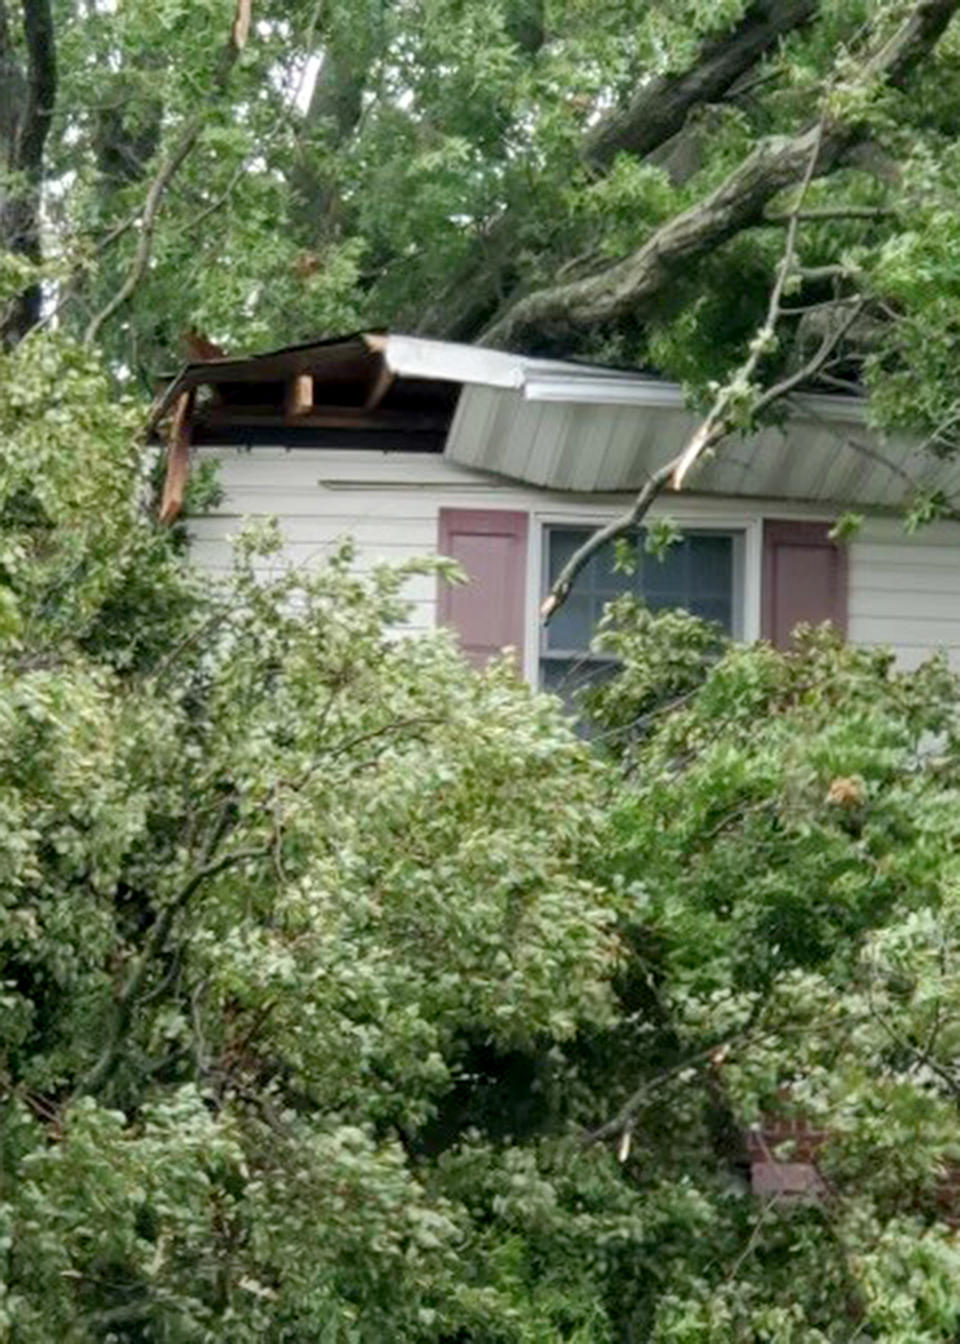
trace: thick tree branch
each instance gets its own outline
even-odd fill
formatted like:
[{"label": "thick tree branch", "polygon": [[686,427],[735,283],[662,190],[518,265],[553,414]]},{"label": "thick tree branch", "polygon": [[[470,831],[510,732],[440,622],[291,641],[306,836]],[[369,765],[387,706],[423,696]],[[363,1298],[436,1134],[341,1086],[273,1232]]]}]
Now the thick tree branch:
[{"label": "thick tree branch", "polygon": [[588,136],[584,147],[584,159],[594,167],[607,168],[618,152],[628,152],[640,157],[648,155],[680,130],[693,107],[717,101],[787,34],[808,21],[817,11],[817,0],[760,0],[749,7],[740,22],[725,34],[706,41],[691,68],[678,74],[665,75],[644,84],[636,93],[628,107],[605,118]]},{"label": "thick tree branch", "polygon": [[820,132],[816,126],[789,140],[774,140],[759,144],[727,180],[704,201],[677,216],[657,230],[651,239],[633,254],[598,275],[531,294],[514,305],[482,338],[484,344],[505,347],[564,343],[572,333],[628,317],[643,320],[651,316],[662,303],[664,294],[683,270],[739,232],[758,221],[767,202],[799,179]]},{"label": "thick tree branch", "polygon": [[35,184],[39,181],[45,144],[53,119],[57,88],[57,70],[54,26],[50,0],[24,0],[24,32],[27,49],[27,99],[17,138],[17,166]]},{"label": "thick tree branch", "polygon": [[[207,110],[204,106],[188,120],[175,143],[161,164],[148,189],[140,224],[140,234],[132,263],[120,287],[88,324],[84,338],[86,344],[93,344],[104,326],[130,299],[145,275],[150,261],[157,218],[168,187],[192,151],[202,131]],[[221,54],[214,82],[215,97],[223,92],[233,68],[247,42],[252,17],[252,0],[238,0],[230,35]]]},{"label": "thick tree branch", "polygon": [[[705,42],[691,68],[644,83],[627,108],[606,116],[586,137],[581,157],[597,173],[608,169],[619,151],[645,156],[663,147],[681,129],[690,113],[697,107],[721,98],[786,34],[806,22],[818,7],[809,0],[757,0],[734,28]],[[446,289],[421,317],[416,329],[421,334],[457,339],[473,339],[512,287],[515,257],[514,216],[509,205],[503,215],[491,223],[477,243],[476,250]]]},{"label": "thick tree branch", "polygon": [[[370,51],[357,51],[354,46],[335,45],[328,39],[296,142],[296,153],[288,176],[294,197],[294,214],[306,236],[319,245],[337,212],[338,185],[327,154],[318,154],[316,144],[309,144],[310,136],[321,130],[328,150],[337,150],[353,136],[363,117],[363,100],[373,56]],[[318,0],[309,25],[304,45],[306,51],[313,51],[325,0]]]},{"label": "thick tree branch", "polygon": [[[627,317],[642,321],[657,312],[665,294],[686,269],[738,233],[763,221],[764,208],[781,192],[800,181],[809,164],[812,151],[819,140],[815,174],[820,176],[836,166],[843,152],[865,131],[863,121],[828,114],[817,124],[791,137],[773,138],[758,145],[709,197],[664,224],[641,248],[597,276],[535,292],[516,303],[482,338],[487,345],[516,347],[564,343],[571,334]],[[916,63],[934,47],[960,5],[960,0],[918,0],[908,17],[862,67],[856,86],[869,90],[875,83],[900,84]]]}]

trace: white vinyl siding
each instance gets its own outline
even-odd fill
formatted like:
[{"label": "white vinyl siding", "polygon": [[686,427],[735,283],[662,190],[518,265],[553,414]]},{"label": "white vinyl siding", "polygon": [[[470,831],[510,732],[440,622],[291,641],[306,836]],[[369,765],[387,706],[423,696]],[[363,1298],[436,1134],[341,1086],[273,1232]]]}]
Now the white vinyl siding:
[{"label": "white vinyl siding", "polygon": [[[201,449],[202,455],[219,457],[226,499],[214,516],[191,521],[196,562],[213,573],[225,571],[230,562],[227,538],[237,533],[244,517],[277,516],[287,540],[286,558],[306,565],[321,559],[343,536],[352,536],[358,544],[360,569],[382,560],[402,560],[437,550],[439,508],[523,509],[531,515],[527,592],[528,629],[535,632],[542,581],[543,529],[551,524],[584,525],[604,521],[623,508],[625,496],[573,494],[524,486],[459,466],[438,455],[345,450],[258,447],[251,450]],[[859,643],[892,645],[904,666],[913,666],[933,650],[944,646],[960,671],[960,524],[938,524],[909,539],[896,519],[871,520],[849,551],[849,637]],[[770,500],[729,499],[686,494],[662,498],[656,511],[675,517],[681,526],[741,532],[744,536],[742,632],[748,640],[759,634],[761,522],[763,518],[831,518],[829,511]],[[411,630],[431,629],[436,620],[436,583],[430,576],[412,579],[407,592],[413,604]],[[539,640],[530,638],[526,674],[535,678]]]},{"label": "white vinyl siding", "polygon": [[[502,496],[514,493],[481,476],[448,465],[438,455],[257,447],[251,450],[203,449],[204,458],[215,455],[220,461],[220,482],[226,493],[223,503],[213,515],[191,521],[192,553],[197,563],[212,573],[225,572],[230,564],[229,538],[236,535],[245,519],[276,516],[286,541],[283,558],[291,563],[309,565],[321,562],[345,536],[354,539],[358,549],[357,567],[361,572],[382,561],[397,562],[437,552],[439,508],[498,506]],[[413,631],[432,629],[436,619],[436,579],[427,575],[411,577],[405,593],[412,604],[410,627]]]},{"label": "white vinyl siding", "polygon": [[945,649],[954,668],[960,671],[960,524],[938,522],[912,537],[905,535],[902,526],[893,519],[870,520],[849,550],[848,636],[859,644],[891,646],[903,667],[914,667],[934,650]]}]

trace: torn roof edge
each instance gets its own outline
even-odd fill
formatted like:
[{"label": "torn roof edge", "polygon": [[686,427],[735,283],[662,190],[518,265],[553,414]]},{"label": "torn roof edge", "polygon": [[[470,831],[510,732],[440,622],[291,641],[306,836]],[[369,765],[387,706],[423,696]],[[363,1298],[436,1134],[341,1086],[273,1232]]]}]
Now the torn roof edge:
[{"label": "torn roof edge", "polygon": [[[306,372],[315,355],[321,364],[335,352],[357,347],[362,353],[380,357],[393,375],[460,384],[471,384],[519,392],[527,400],[683,408],[689,403],[680,385],[639,371],[570,360],[544,359],[471,345],[375,330],[299,343],[247,356],[219,356],[185,363],[154,402],[147,424],[147,434],[153,433],[180,393],[206,382],[229,381],[216,375],[233,373],[235,382],[247,369],[253,382],[258,368],[272,368],[273,376]],[[853,396],[800,392],[789,399],[795,410],[860,423],[865,417],[865,400]]]}]

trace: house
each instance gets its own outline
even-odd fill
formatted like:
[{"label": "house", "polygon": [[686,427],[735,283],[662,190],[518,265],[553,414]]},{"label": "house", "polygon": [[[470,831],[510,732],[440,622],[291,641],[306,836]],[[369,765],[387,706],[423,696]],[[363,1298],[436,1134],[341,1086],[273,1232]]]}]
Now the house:
[{"label": "house", "polygon": [[[680,605],[718,621],[736,637],[785,642],[797,621],[830,619],[860,645],[890,645],[904,667],[943,647],[960,668],[960,524],[940,521],[911,536],[904,531],[902,505],[919,489],[951,496],[960,489],[960,463],[936,457],[904,439],[881,440],[868,426],[861,400],[837,395],[796,395],[782,424],[727,443],[689,481],[689,490],[662,496],[653,512],[675,517],[685,536],[662,564],[646,556],[634,577],[618,574],[599,556],[581,573],[566,604],[544,630],[537,610],[564,560],[589,531],[619,512],[652,471],[677,453],[696,423],[678,387],[637,373],[402,336],[370,333],[294,346],[247,358],[212,357],[188,364],[169,383],[154,409],[153,426],[170,425],[164,517],[178,512],[192,455],[218,459],[225,498],[214,514],[191,522],[196,559],[214,573],[229,565],[228,539],[249,515],[277,515],[292,562],[314,563],[345,533],[357,539],[360,566],[438,551],[459,560],[473,581],[456,588],[425,575],[410,581],[412,631],[445,622],[457,630],[469,656],[480,661],[507,644],[516,649],[525,676],[542,686],[565,686],[573,668],[590,667],[589,635],[606,599],[632,586],[653,605]],[[829,538],[830,524],[846,509],[866,515],[857,538],[841,548]]]},{"label": "house", "polygon": [[[509,644],[531,683],[564,689],[574,669],[590,668],[589,637],[606,599],[632,587],[655,605],[682,606],[718,621],[735,637],[786,643],[796,622],[830,620],[859,644],[890,646],[907,668],[941,647],[960,671],[960,523],[940,521],[911,536],[904,531],[903,506],[918,490],[952,497],[960,491],[960,464],[936,457],[902,438],[883,441],[869,429],[862,400],[818,393],[794,396],[783,424],[725,444],[681,493],[663,495],[652,511],[676,518],[685,535],[663,563],[645,557],[634,577],[616,573],[598,557],[583,570],[564,606],[545,629],[538,616],[542,600],[571,551],[595,528],[618,514],[655,469],[676,456],[697,423],[676,386],[630,371],[519,356],[446,342],[372,333],[295,346],[247,358],[209,357],[188,364],[171,380],[154,409],[152,423],[169,423],[167,473],[161,512],[169,520],[181,506],[191,455],[217,459],[225,496],[213,515],[191,520],[194,558],[214,574],[230,566],[229,538],[250,515],[276,515],[285,533],[288,560],[314,564],[346,534],[357,540],[360,566],[437,552],[456,558],[472,580],[455,588],[426,575],[410,581],[411,631],[427,631],[441,621],[456,629],[468,655],[480,662]],[[753,1190],[764,1200],[810,1201],[824,1190],[815,1160],[828,1135],[798,1118],[774,1115],[744,1137]],[[839,511],[866,515],[856,539],[841,547],[828,535]]]}]

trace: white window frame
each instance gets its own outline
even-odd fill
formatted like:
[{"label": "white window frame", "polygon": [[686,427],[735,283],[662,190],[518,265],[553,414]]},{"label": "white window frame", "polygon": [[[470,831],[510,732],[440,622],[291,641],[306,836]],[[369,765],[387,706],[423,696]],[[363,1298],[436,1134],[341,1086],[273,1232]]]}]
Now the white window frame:
[{"label": "white window frame", "polygon": [[[742,536],[742,591],[734,597],[741,619],[738,637],[749,643],[760,638],[763,517],[762,513],[724,507],[724,501],[688,498],[652,507],[648,518],[671,517],[683,529],[737,533]],[[527,633],[524,657],[524,676],[532,686],[538,686],[540,681],[541,637],[539,610],[544,589],[547,531],[551,527],[600,527],[623,511],[625,500],[615,503],[571,502],[569,506],[553,504],[548,508],[531,511],[527,566]]]}]

